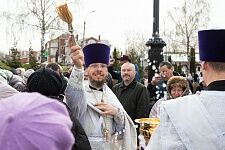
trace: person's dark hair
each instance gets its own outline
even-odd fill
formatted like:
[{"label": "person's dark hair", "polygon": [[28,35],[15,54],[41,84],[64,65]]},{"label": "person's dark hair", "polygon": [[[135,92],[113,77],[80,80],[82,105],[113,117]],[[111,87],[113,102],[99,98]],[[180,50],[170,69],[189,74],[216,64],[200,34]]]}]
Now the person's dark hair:
[{"label": "person's dark hair", "polygon": [[172,69],[173,67],[171,63],[167,61],[164,61],[160,63],[159,66],[159,67],[166,66],[167,66],[168,69]]},{"label": "person's dark hair", "polygon": [[46,68],[49,68],[55,71],[58,71],[60,68],[58,64],[56,63],[51,63],[47,65]]},{"label": "person's dark hair", "polygon": [[206,62],[210,65],[208,66],[211,66],[214,71],[217,72],[224,72],[225,70],[225,63],[221,62]]},{"label": "person's dark hair", "polygon": [[194,82],[198,82],[198,74],[194,74],[193,78]]}]

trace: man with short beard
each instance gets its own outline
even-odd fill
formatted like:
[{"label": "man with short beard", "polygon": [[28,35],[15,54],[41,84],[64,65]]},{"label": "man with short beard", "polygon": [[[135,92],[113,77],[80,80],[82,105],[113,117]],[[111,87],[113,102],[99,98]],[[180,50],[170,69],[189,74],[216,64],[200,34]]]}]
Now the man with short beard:
[{"label": "man with short beard", "polygon": [[149,111],[149,104],[150,100],[148,91],[146,87],[142,84],[136,81],[135,78],[136,71],[135,70],[135,65],[131,63],[127,62],[128,63],[124,63],[121,67],[121,76],[123,81],[115,85],[112,89],[114,93],[117,97],[130,117],[134,122],[135,119],[148,117]]},{"label": "man with short beard", "polygon": [[[74,67],[70,77],[68,83],[65,93],[67,103],[74,115],[81,123],[89,139],[91,146],[93,150],[110,150],[119,149],[136,150],[136,134],[135,127],[132,121],[117,98],[106,84],[106,79],[108,72],[107,68],[109,61],[110,48],[107,45],[99,43],[93,43],[95,44],[90,44],[84,47],[83,52],[78,45],[71,47],[71,57],[74,64]],[[84,73],[83,64],[85,64],[88,81],[84,83]]]},{"label": "man with short beard", "polygon": [[[119,83],[115,85],[112,89],[112,90],[119,100],[123,106],[126,111],[133,121],[136,119],[143,118],[147,118],[149,113],[150,97],[147,89],[144,85],[139,82],[136,81],[135,76],[136,72],[135,69],[135,65],[129,62],[125,62],[121,67],[121,72],[122,82]],[[139,130],[137,127],[137,132],[139,135]]]}]

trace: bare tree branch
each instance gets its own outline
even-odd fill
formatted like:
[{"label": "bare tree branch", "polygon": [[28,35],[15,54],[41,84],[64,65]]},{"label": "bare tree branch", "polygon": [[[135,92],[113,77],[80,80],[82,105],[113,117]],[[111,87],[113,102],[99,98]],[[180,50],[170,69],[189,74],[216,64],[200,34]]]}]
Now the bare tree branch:
[{"label": "bare tree branch", "polygon": [[[197,30],[201,27],[202,27],[206,26],[209,21],[210,20],[208,16],[210,8],[208,3],[207,0],[182,0],[182,4],[178,7],[174,7],[173,10],[168,12],[168,15],[172,23],[175,27],[176,28],[171,28],[166,30],[170,33],[169,36],[174,38],[176,38],[171,41],[171,39],[167,38],[167,40],[170,40],[166,46],[177,50],[172,50],[175,51],[186,52],[187,57],[189,60],[190,53],[190,49],[195,47],[196,45],[197,47]],[[170,34],[174,34],[176,34],[174,36]]]},{"label": "bare tree branch", "polygon": [[175,40],[176,41],[185,41],[183,47],[186,47],[186,51],[188,55],[189,54],[190,44],[194,45],[198,45],[195,43],[197,42],[196,38],[196,34],[199,27],[203,27],[206,26],[209,20],[208,14],[210,9],[209,4],[206,0],[183,0],[183,4],[177,7],[174,7],[173,10],[168,12],[168,15],[171,21],[175,26],[175,29],[170,29],[176,31],[172,33],[175,33],[179,39]]}]

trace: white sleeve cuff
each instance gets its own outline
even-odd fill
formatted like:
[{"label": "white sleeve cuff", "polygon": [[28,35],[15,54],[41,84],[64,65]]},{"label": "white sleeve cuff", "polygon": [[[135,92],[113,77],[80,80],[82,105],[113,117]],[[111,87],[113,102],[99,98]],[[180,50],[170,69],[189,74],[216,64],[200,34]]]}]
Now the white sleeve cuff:
[{"label": "white sleeve cuff", "polygon": [[69,79],[68,81],[68,85],[69,84],[76,89],[81,90],[83,90],[84,72],[84,71],[83,67],[82,69],[79,69],[74,66]]}]

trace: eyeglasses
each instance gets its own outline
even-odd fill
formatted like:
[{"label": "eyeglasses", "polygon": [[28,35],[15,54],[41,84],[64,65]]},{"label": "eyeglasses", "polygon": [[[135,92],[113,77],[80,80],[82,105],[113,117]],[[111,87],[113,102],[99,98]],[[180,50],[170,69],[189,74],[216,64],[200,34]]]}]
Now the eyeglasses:
[{"label": "eyeglasses", "polygon": [[91,64],[89,67],[96,69],[100,68],[103,69],[107,68],[107,65],[106,64],[98,63],[93,63],[95,64]]}]

